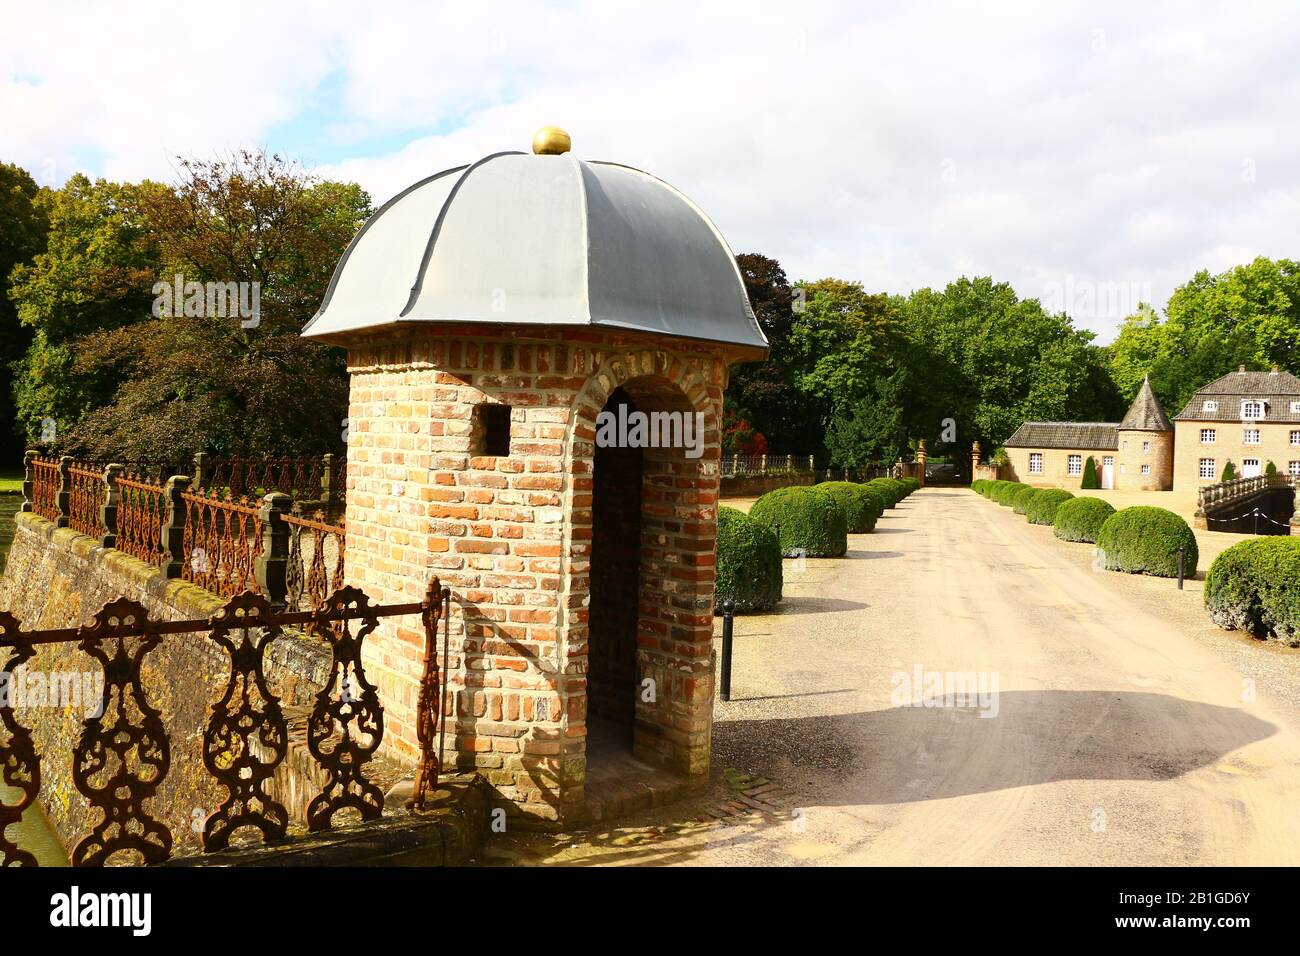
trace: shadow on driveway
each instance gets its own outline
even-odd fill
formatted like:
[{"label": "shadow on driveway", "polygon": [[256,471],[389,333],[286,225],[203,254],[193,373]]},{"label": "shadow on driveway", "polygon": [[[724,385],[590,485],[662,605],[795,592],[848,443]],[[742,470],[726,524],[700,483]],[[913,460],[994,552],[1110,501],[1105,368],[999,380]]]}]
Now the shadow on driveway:
[{"label": "shadow on driveway", "polygon": [[805,596],[791,597],[784,597],[771,614],[783,616],[806,614],[844,612],[865,609],[871,606],[866,603],[842,599]]},{"label": "shadow on driveway", "polygon": [[1274,734],[1276,727],[1241,710],[1151,693],[1046,690],[1004,692],[997,696],[997,716],[983,717],[973,708],[908,706],[833,716],[716,721],[713,732],[714,762],[785,779],[814,805],[887,804],[942,799],[1064,780],[1168,780],[1219,762],[1225,755]]}]

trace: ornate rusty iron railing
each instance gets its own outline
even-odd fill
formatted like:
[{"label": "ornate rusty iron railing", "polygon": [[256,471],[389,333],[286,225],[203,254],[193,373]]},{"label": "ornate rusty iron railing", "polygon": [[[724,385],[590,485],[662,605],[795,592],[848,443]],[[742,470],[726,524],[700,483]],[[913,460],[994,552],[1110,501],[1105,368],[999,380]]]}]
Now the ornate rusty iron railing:
[{"label": "ornate rusty iron railing", "polygon": [[87,464],[74,463],[69,466],[69,505],[68,526],[77,532],[100,539],[106,532],[102,517],[102,508],[105,503],[107,488],[104,478],[104,470]]},{"label": "ornate rusty iron railing", "polygon": [[259,458],[217,457],[209,460],[209,468],[202,478],[202,489],[225,489],[235,496],[262,494],[274,492],[310,499],[318,498],[322,493],[322,483],[325,472],[324,458]]},{"label": "ornate rusty iron railing", "polygon": [[323,511],[317,510],[312,518],[306,518],[296,511],[282,516],[289,529],[289,545],[286,572],[286,604],[290,610],[297,610],[304,606],[319,606],[327,594],[343,585],[345,568],[344,558],[346,533],[342,518],[335,524],[326,523]]},{"label": "ornate rusty iron railing", "polygon": [[[288,604],[295,610],[314,605],[343,583],[344,528],[335,478],[346,463],[329,454],[318,460],[276,459],[280,464],[297,462],[298,472],[284,470],[293,484],[303,475],[321,482],[310,501],[300,502],[275,491],[256,501],[213,487],[196,489],[188,476],[173,475],[162,481],[152,476],[158,468],[113,463],[100,467],[65,456],[56,461],[30,451],[25,458],[24,509],[96,538],[103,547],[113,547],[160,568],[167,577],[181,577],[226,598],[250,589],[258,590],[278,608]],[[207,457],[199,454],[194,461],[196,474],[211,471]],[[316,509],[312,518],[305,517],[306,508]]]},{"label": "ornate rusty iron railing", "polygon": [[[0,791],[0,865],[34,866],[38,863],[35,857],[8,840],[5,835],[6,828],[20,821],[24,813],[35,801],[41,786],[40,765],[30,732],[17,721],[13,708],[8,701],[0,701],[0,726],[4,732],[0,740],[0,782],[18,795],[14,803],[4,803],[5,794]],[[0,612],[0,681],[6,686],[12,686],[14,671],[35,656],[34,646],[23,636],[18,620],[9,612]]]},{"label": "ornate rusty iron railing", "polygon": [[[34,656],[37,646],[75,641],[105,672],[100,706],[87,717],[72,754],[72,780],[98,818],[73,849],[70,859],[75,866],[103,866],[124,854],[148,865],[170,857],[174,836],[149,805],[171,768],[173,746],[141,672],[148,654],[169,637],[203,631],[230,656],[230,675],[220,699],[213,702],[202,738],[203,766],[227,790],[227,798],[205,819],[200,842],[205,853],[227,848],[234,832],[252,827],[266,843],[286,836],[288,811],[267,792],[267,784],[288,754],[288,729],[278,698],[266,682],[265,652],[286,627],[304,627],[329,644],[332,655],[330,675],[316,698],[308,725],[308,751],[326,773],[326,783],[307,808],[309,830],[330,830],[339,811],[354,809],[368,822],[383,813],[383,795],[364,770],[383,740],[383,706],[362,665],[363,643],[385,616],[419,615],[425,630],[426,660],[420,691],[421,711],[419,737],[422,749],[412,804],[419,809],[439,778],[440,760],[432,745],[444,711],[435,640],[451,596],[435,577],[421,602],[375,606],[355,587],[338,588],[314,611],[277,611],[260,595],[247,593],[230,598],[218,614],[208,620],[154,621],[140,603],[122,598],[107,603],[88,626],[25,632],[11,614],[0,612],[0,675],[7,675]],[[10,701],[0,703],[0,775],[18,795],[13,803],[0,802],[0,865],[36,865],[36,859],[7,838],[5,832],[35,800],[40,788],[41,764],[30,732],[19,721]]]},{"label": "ornate rusty iron railing", "polygon": [[244,497],[239,498],[213,490],[181,493],[184,504],[184,530],[180,574],[182,578],[226,598],[258,587],[255,571],[256,560],[261,550],[262,530],[258,505]]},{"label": "ornate rusty iron railing", "polygon": [[162,484],[145,478],[120,476],[115,480],[119,496],[116,515],[116,548],[149,564],[160,565],[170,558],[170,552],[164,547],[162,531],[167,515],[165,488]]},{"label": "ornate rusty iron railing", "polygon": [[60,484],[59,461],[53,458],[29,456],[29,465],[31,477],[31,486],[28,496],[31,506],[30,510],[39,516],[56,521],[60,516],[58,505],[58,496]]}]

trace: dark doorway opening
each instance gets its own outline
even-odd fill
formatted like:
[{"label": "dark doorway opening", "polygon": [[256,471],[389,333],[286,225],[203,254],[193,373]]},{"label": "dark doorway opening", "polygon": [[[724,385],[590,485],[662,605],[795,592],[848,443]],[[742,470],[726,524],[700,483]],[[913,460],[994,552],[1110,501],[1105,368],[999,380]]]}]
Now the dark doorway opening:
[{"label": "dark doorway opening", "polygon": [[[597,446],[594,452],[593,475],[591,577],[589,613],[587,712],[589,748],[595,737],[606,743],[617,741],[630,749],[636,710],[637,647],[640,595],[641,524],[643,454],[640,448]],[[622,405],[630,412],[637,410],[631,398],[620,388],[613,392],[603,409],[617,415]]]}]

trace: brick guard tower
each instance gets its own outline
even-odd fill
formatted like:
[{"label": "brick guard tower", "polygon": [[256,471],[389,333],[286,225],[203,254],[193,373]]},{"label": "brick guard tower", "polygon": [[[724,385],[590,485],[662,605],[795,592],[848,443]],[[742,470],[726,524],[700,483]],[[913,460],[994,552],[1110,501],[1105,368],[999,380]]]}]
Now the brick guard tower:
[{"label": "brick guard tower", "polygon": [[[341,259],[321,307],[303,334],[347,347],[350,384],[346,509],[348,581],[380,601],[416,600],[435,572],[453,591],[446,764],[482,772],[520,823],[561,826],[618,806],[619,797],[674,781],[685,789],[708,780],[713,692],[712,618],[722,396],[730,363],[764,357],[767,346],[749,304],[733,254],[703,212],[672,187],[634,168],[574,159],[563,132],[548,127],[534,140],[534,154],[504,152],[421,180],[374,214]],[[370,642],[367,671],[387,701],[387,746],[395,757],[417,755],[414,719],[423,648],[420,632],[388,623]],[[704,452],[691,458],[683,448],[596,447],[596,416],[619,405],[643,412],[703,413]]]}]

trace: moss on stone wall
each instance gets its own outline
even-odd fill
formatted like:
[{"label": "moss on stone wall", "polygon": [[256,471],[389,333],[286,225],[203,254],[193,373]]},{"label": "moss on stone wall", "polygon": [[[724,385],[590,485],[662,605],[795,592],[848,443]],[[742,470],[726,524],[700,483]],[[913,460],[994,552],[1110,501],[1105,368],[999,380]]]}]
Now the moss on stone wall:
[{"label": "moss on stone wall", "polygon": [[[28,630],[76,626],[89,622],[107,601],[123,596],[142,602],[153,618],[170,621],[208,618],[223,605],[222,599],[194,585],[162,576],[156,568],[115,550],[100,548],[96,541],[27,512],[17,516],[14,540],[0,584],[0,608],[12,611]],[[208,775],[202,763],[201,745],[211,703],[221,698],[229,673],[228,656],[202,632],[167,636],[144,660],[141,680],[152,705],[160,711],[170,739],[172,766],[152,803],[151,813],[168,825],[178,846],[199,840],[195,826],[225,798],[225,788]],[[19,707],[18,719],[31,730],[42,761],[42,804],[50,821],[66,845],[73,845],[96,819],[71,779],[71,748],[82,731],[83,708]],[[287,634],[268,649],[267,681],[286,707],[309,704],[327,676],[331,654],[323,644]],[[99,673],[98,665],[72,642],[45,646],[26,666],[27,671]]]}]

